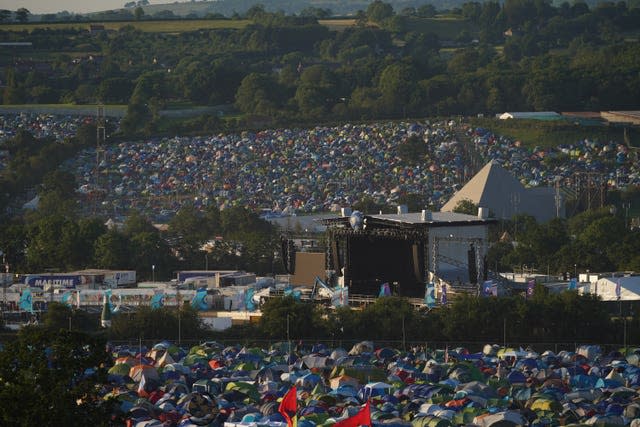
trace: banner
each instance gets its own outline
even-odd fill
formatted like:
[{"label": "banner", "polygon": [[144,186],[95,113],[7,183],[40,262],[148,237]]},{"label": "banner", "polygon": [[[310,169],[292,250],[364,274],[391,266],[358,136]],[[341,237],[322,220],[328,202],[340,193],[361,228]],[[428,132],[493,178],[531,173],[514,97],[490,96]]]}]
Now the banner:
[{"label": "banner", "polygon": [[381,297],[390,296],[391,294],[390,288],[388,283],[384,282],[386,283],[384,283],[380,285],[380,289],[378,297]]},{"label": "banner", "polygon": [[157,290],[155,291],[151,301],[151,308],[154,309],[158,309],[164,306],[164,292],[161,290]]},{"label": "banner", "polygon": [[426,284],[425,297],[425,304],[429,308],[434,308],[436,304],[435,288],[435,284],[432,282]]},{"label": "banner", "polygon": [[348,287],[338,287],[333,289],[334,291],[331,300],[332,305],[335,307],[345,307],[349,305],[348,296]]},{"label": "banner", "polygon": [[253,288],[248,288],[245,292],[244,301],[246,310],[249,311],[255,311],[256,309],[256,305],[253,300],[254,292],[255,294],[255,289]]},{"label": "banner", "polygon": [[615,293],[618,300],[621,298],[621,286],[619,278],[616,282]]},{"label": "banner", "polygon": [[575,290],[577,287],[577,279],[575,278],[571,278],[571,281],[570,279],[568,289],[571,290]]},{"label": "banner", "polygon": [[61,297],[61,303],[69,307],[72,307],[72,292],[68,291],[65,291]]},{"label": "banner", "polygon": [[194,297],[191,302],[191,306],[197,310],[203,311],[208,309],[208,306],[205,300],[205,299],[207,295],[207,289],[205,288],[202,288],[198,289]]},{"label": "banner", "polygon": [[533,296],[535,287],[535,279],[530,279],[527,285],[526,298],[529,298]]},{"label": "banner", "polygon": [[19,302],[19,308],[25,311],[32,313],[34,313],[33,306],[32,294],[30,288],[28,287],[22,291]]},{"label": "banner", "polygon": [[447,303],[447,285],[444,283],[442,283],[441,288],[441,305],[446,305]]},{"label": "banner", "polygon": [[487,280],[489,281],[484,281],[482,287],[482,296],[487,297],[494,295],[492,289],[493,285],[493,281],[491,280]]}]

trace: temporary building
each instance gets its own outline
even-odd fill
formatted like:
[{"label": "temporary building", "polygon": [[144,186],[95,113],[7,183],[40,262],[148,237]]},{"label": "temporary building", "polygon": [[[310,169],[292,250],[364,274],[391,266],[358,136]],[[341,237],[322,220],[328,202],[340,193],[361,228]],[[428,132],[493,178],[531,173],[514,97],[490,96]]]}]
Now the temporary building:
[{"label": "temporary building", "polygon": [[588,293],[599,296],[603,301],[632,300],[640,300],[640,276],[630,276],[600,278],[596,282],[587,284],[578,291],[587,294]]}]

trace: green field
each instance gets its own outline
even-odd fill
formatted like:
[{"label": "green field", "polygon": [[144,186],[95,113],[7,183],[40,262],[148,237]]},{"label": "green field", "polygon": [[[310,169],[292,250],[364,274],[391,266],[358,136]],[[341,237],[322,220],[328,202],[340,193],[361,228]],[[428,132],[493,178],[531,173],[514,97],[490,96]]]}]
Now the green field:
[{"label": "green field", "polygon": [[[87,23],[69,22],[52,23],[2,24],[2,31],[25,31],[30,32],[41,29],[67,29],[72,28],[88,30],[91,24],[103,24],[106,30],[117,31],[126,26],[131,26],[144,32],[175,33],[214,29],[241,29],[250,24],[252,20],[228,20],[224,19],[202,20],[171,20],[109,21]],[[477,33],[477,28],[466,20],[446,16],[433,18],[412,18],[407,21],[408,30],[437,34],[441,40],[453,40],[459,35],[461,31],[466,30],[472,35]],[[356,19],[325,19],[318,22],[327,27],[332,31],[341,31],[356,24]]]}]

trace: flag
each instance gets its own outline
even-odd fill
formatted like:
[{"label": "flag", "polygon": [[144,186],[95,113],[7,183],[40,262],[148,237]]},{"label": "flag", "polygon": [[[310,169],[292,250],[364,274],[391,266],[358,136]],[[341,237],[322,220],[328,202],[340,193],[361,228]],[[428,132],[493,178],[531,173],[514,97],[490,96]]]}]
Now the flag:
[{"label": "flag", "polygon": [[253,311],[257,308],[253,300],[254,295],[255,293],[255,289],[253,288],[248,288],[245,292],[245,307],[247,311]]},{"label": "flag", "polygon": [[391,294],[389,284],[385,282],[386,283],[384,283],[380,285],[379,297],[381,297],[390,296]]},{"label": "flag", "polygon": [[528,298],[532,296],[533,296],[535,285],[535,281],[534,279],[530,279],[528,282],[527,286],[526,297]]},{"label": "flag", "polygon": [[616,283],[615,291],[617,299],[620,299],[621,297],[621,286],[619,278]]},{"label": "flag", "polygon": [[111,300],[112,294],[112,293],[111,289],[109,289],[105,291],[106,299],[108,306],[110,312],[113,312],[113,308]]},{"label": "flag", "polygon": [[71,299],[72,293],[69,291],[65,291],[67,292],[64,292],[61,298],[61,303],[69,307],[73,306],[72,305],[71,303]]},{"label": "flag", "polygon": [[348,306],[348,287],[336,287],[331,298],[331,302],[334,307],[341,307]]},{"label": "flag", "polygon": [[577,287],[577,280],[576,278],[572,278],[569,283],[568,289],[571,290],[575,290]]},{"label": "flag", "polygon": [[199,310],[203,311],[208,309],[208,306],[205,300],[205,299],[207,295],[207,289],[205,288],[201,288],[199,289],[198,289],[194,297],[191,302],[191,306],[197,310]]},{"label": "flag", "polygon": [[287,422],[287,427],[297,427],[297,391],[295,386],[292,386],[284,396],[278,408],[278,412],[283,415]]},{"label": "flag", "polygon": [[426,286],[425,299],[425,303],[427,307],[431,308],[435,307],[436,303],[435,290],[435,285],[433,282],[429,282]]},{"label": "flag", "polygon": [[368,400],[364,407],[355,415],[344,420],[338,422],[334,424],[334,427],[350,427],[367,426],[371,426],[370,404]]},{"label": "flag", "polygon": [[151,308],[154,309],[158,309],[164,306],[164,292],[160,290],[161,291],[155,291],[151,301]]},{"label": "flag", "polygon": [[491,294],[493,297],[497,297],[498,295],[498,287],[497,283],[492,283],[491,288]]},{"label": "flag", "polygon": [[492,290],[493,282],[492,280],[488,280],[483,282],[483,289],[482,296],[487,297],[492,295]]},{"label": "flag", "polygon": [[447,287],[445,283],[444,282],[441,286],[441,305],[446,305],[447,303]]},{"label": "flag", "polygon": [[150,395],[149,394],[146,390],[146,374],[145,376],[144,373],[141,375],[141,379],[138,387],[137,392],[140,397],[147,397]]},{"label": "flag", "polygon": [[25,311],[32,313],[34,313],[33,308],[32,294],[30,289],[31,288],[27,287],[22,292],[19,302],[19,308]]}]

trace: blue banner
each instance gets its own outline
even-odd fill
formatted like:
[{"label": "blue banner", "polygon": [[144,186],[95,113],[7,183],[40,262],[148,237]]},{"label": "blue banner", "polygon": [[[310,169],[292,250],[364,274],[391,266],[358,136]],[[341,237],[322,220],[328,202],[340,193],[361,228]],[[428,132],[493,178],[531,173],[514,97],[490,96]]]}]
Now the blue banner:
[{"label": "blue banner", "polygon": [[447,286],[444,282],[441,286],[441,305],[446,305],[447,303]]},{"label": "blue banner", "polygon": [[569,283],[568,289],[571,290],[575,290],[577,287],[577,279],[572,277]]},{"label": "blue banner", "polygon": [[284,296],[289,296],[293,297],[296,301],[300,301],[301,299],[301,291],[297,290],[293,290],[293,288],[291,287],[284,289]]},{"label": "blue banner", "polygon": [[255,292],[255,288],[250,288],[245,291],[245,307],[247,311],[255,311],[256,307],[255,302],[254,304],[253,297]]},{"label": "blue banner", "polygon": [[490,281],[484,281],[482,287],[482,296],[486,297],[493,296],[492,288],[493,284],[493,281],[489,280]]},{"label": "blue banner", "polygon": [[390,296],[391,294],[390,288],[388,283],[384,283],[380,285],[379,297],[381,297]]},{"label": "blue banner", "polygon": [[427,282],[425,293],[425,303],[427,307],[431,308],[435,307],[436,303],[435,288],[435,284],[432,282],[428,283]]},{"label": "blue banner", "polygon": [[161,291],[154,293],[154,294],[151,301],[151,308],[154,309],[158,309],[163,307],[164,303],[164,293]]},{"label": "blue banner", "polygon": [[205,300],[205,299],[207,295],[207,289],[205,288],[202,288],[198,289],[194,297],[191,302],[191,306],[197,310],[203,311],[208,309],[208,305]]},{"label": "blue banner", "polygon": [[71,302],[72,293],[69,291],[65,291],[67,292],[64,292],[61,298],[61,303],[69,307],[73,306],[72,305],[72,300]]},{"label": "blue banner", "polygon": [[25,284],[36,287],[46,288],[50,287],[71,289],[72,288],[76,288],[81,282],[81,277],[78,275],[31,275],[26,278]]},{"label": "blue banner", "polygon": [[19,302],[19,307],[23,310],[32,313],[34,313],[33,309],[33,305],[32,294],[30,288],[26,287],[22,292]]}]

